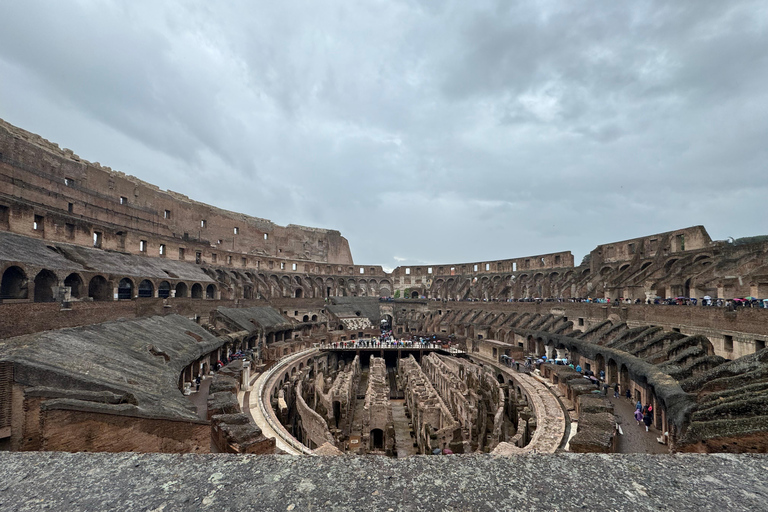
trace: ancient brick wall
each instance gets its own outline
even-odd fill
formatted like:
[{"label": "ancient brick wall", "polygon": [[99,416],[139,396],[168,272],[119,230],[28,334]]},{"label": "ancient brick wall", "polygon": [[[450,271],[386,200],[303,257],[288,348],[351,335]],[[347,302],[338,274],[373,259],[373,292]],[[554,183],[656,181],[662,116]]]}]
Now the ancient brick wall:
[{"label": "ancient brick wall", "polygon": [[[148,254],[157,255],[161,244],[165,245],[165,257],[179,259],[179,248],[186,250],[185,258],[194,260],[196,251],[203,252],[208,262],[214,253],[220,263],[242,266],[241,257],[248,256],[349,265],[353,263],[348,243],[338,231],[292,225],[281,227],[267,220],[224,210],[191,200],[185,196],[159,188],[136,178],[90,162],[39,137],[0,120],[0,205],[10,208],[9,218],[5,221],[9,230],[17,233],[86,245],[93,245],[93,230],[102,234],[102,248],[140,253],[140,240],[146,240]],[[36,214],[42,219],[41,225],[34,227]]]},{"label": "ancient brick wall", "polygon": [[50,451],[84,451],[117,452],[126,451],[176,453],[206,453],[210,452],[211,433],[209,424],[157,419],[137,418],[133,416],[124,416],[64,410],[41,411],[41,427],[42,449]]}]

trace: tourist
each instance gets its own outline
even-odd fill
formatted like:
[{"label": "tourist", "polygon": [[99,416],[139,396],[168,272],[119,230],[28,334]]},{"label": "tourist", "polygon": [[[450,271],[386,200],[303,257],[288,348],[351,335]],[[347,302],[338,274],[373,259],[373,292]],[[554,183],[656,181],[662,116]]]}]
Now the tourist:
[{"label": "tourist", "polygon": [[640,400],[638,400],[636,404],[636,409],[638,410],[642,410],[642,404]]},{"label": "tourist", "polygon": [[643,424],[644,422],[646,429],[647,433],[652,422],[652,417],[650,413],[647,410],[643,416]]},{"label": "tourist", "polygon": [[619,398],[619,385],[618,383],[614,383],[614,398]]},{"label": "tourist", "polygon": [[630,390],[631,389],[627,388],[625,395],[628,400],[631,400],[631,395]]},{"label": "tourist", "polygon": [[642,420],[643,422],[644,417],[640,409],[636,409],[634,413],[634,416],[637,422],[638,427],[639,426],[641,422]]}]

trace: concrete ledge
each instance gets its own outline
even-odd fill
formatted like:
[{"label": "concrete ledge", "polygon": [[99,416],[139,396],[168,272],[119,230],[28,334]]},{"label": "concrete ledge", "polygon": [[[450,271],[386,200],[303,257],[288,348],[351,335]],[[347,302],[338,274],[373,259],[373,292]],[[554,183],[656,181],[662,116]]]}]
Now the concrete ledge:
[{"label": "concrete ledge", "polygon": [[0,510],[259,510],[263,511],[308,510],[382,510],[405,511],[438,510],[674,510],[678,512],[698,510],[763,510],[768,499],[768,485],[763,478],[768,465],[768,455],[581,455],[570,454],[503,456],[418,456],[400,460],[374,456],[310,457],[231,455],[107,454],[48,452],[19,453],[0,453]]}]

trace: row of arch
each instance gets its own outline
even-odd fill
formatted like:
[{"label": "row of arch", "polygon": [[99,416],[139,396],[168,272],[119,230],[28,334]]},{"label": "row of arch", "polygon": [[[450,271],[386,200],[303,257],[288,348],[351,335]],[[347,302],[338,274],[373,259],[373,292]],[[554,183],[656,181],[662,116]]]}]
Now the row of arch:
[{"label": "row of arch", "polygon": [[[699,254],[685,257],[672,257],[663,262],[647,261],[638,266],[627,263],[602,265],[595,277],[588,266],[564,270],[541,271],[533,273],[523,272],[514,274],[498,275],[437,277],[429,288],[425,285],[416,287],[419,294],[430,298],[460,300],[474,299],[481,300],[499,300],[533,298],[560,297],[564,298],[594,296],[601,296],[605,288],[619,289],[623,286],[632,286],[645,285],[644,281],[650,273],[661,277],[661,282],[682,271],[692,276],[697,276],[709,270],[713,256],[709,254]],[[680,293],[695,290],[695,279],[692,277],[680,285]],[[654,283],[652,290],[663,289],[664,284]]]},{"label": "row of arch", "polygon": [[70,298],[77,299],[91,298],[96,301],[126,300],[136,298],[148,298],[157,297],[161,298],[176,297],[205,299],[215,299],[217,291],[216,284],[209,284],[204,288],[201,283],[194,283],[190,286],[182,281],[173,284],[166,279],[156,284],[151,280],[145,279],[138,282],[126,276],[112,281],[99,274],[92,276],[87,282],[80,273],[74,272],[67,275],[62,281],[55,272],[48,269],[41,269],[31,282],[23,268],[17,265],[11,265],[4,270],[0,282],[0,299],[30,299],[30,285],[32,285],[32,299],[36,302],[54,302],[58,300],[56,288],[62,286],[70,288]]},{"label": "row of arch", "polygon": [[205,272],[221,284],[221,299],[290,298],[322,298],[334,296],[373,297],[388,297],[392,295],[392,285],[389,279],[325,278],[309,276],[272,274],[245,272],[234,270],[206,268]]}]

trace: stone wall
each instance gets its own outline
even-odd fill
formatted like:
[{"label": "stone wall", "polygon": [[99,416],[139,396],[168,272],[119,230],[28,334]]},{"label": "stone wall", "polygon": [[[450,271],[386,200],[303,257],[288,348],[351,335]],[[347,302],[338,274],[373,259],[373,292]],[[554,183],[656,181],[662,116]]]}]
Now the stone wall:
[{"label": "stone wall", "polygon": [[[267,220],[224,210],[192,200],[181,194],[162,190],[137,178],[85,160],[39,137],[0,120],[0,204],[10,210],[6,223],[11,232],[92,246],[94,232],[100,232],[102,248],[137,253],[144,252],[157,255],[160,244],[165,244],[165,257],[179,260],[179,249],[185,249],[185,259],[195,260],[195,252],[200,252],[205,261],[226,262],[232,257],[232,266],[243,266],[240,259],[269,258],[299,263],[302,267],[310,262],[352,265],[348,242],[337,231],[291,225],[283,228]],[[34,226],[36,214],[41,219],[36,230]],[[145,251],[140,250],[140,240],[146,241]]]},{"label": "stone wall", "polygon": [[387,377],[387,369],[384,359],[371,356],[369,365],[368,386],[366,393],[362,422],[361,452],[382,452],[390,456],[394,453],[395,437],[393,418],[389,399],[390,389]]},{"label": "stone wall", "polygon": [[398,361],[398,371],[399,385],[404,389],[407,408],[411,415],[413,428],[420,453],[425,454],[431,454],[434,449],[450,449],[456,453],[461,453],[463,449],[461,426],[453,417],[450,411],[419,366],[415,359],[411,355]]}]

